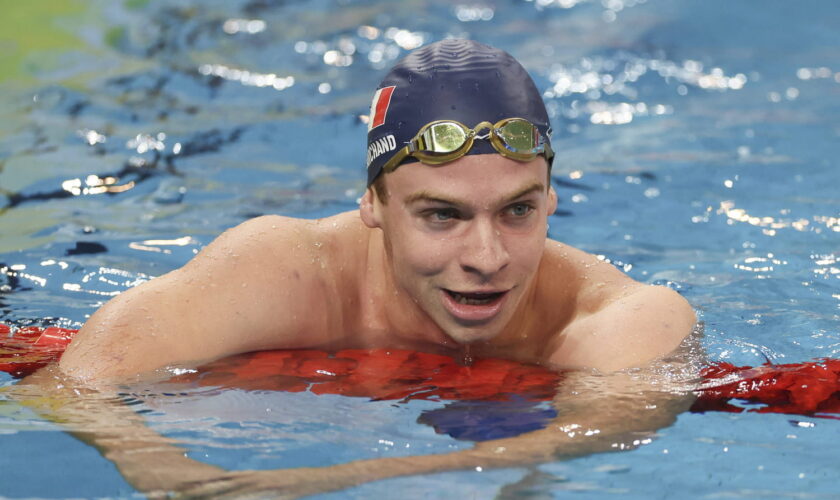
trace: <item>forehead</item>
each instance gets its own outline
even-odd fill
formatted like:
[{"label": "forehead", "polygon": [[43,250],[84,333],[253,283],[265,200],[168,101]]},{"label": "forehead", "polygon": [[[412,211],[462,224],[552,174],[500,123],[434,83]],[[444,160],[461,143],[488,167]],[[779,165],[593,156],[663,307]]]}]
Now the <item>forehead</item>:
[{"label": "forehead", "polygon": [[542,156],[530,162],[521,162],[506,158],[498,154],[465,155],[455,161],[439,166],[431,166],[420,163],[409,163],[386,175],[389,196],[399,200],[408,200],[420,193],[431,193],[449,198],[455,198],[460,200],[490,203],[496,200],[504,200],[528,187],[538,184],[545,187],[547,182],[548,167]]}]

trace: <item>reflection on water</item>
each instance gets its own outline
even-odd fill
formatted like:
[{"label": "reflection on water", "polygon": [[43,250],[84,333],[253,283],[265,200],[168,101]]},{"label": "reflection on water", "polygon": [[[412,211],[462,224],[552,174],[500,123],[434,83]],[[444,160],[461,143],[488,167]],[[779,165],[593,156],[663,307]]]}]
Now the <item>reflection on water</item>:
[{"label": "reflection on water", "polygon": [[[767,228],[762,231],[766,236],[776,236],[776,230],[790,227],[798,231],[808,231],[810,222],[806,219],[800,219],[792,221],[781,218],[775,219],[771,216],[765,216],[761,217],[750,215],[743,209],[735,208],[733,201],[725,201],[720,204],[719,213],[723,213],[732,221],[741,222],[745,222],[755,226]],[[820,216],[814,216],[815,221],[821,220],[826,222],[827,229],[840,232],[840,228],[833,219]],[[824,229],[817,227],[812,230],[818,234]],[[731,183],[726,185],[731,188]]]},{"label": "reflection on water", "polygon": [[[657,116],[674,114],[673,105],[657,103],[650,104],[643,102],[616,102],[601,100],[613,96],[635,100],[639,98],[639,87],[646,83],[644,79],[648,72],[656,73],[668,85],[675,85],[676,94],[685,96],[688,92],[688,86],[709,90],[742,90],[749,79],[742,73],[727,77],[722,68],[712,68],[706,73],[700,61],[688,60],[678,63],[663,59],[639,57],[629,53],[620,53],[608,58],[600,57],[584,58],[573,67],[557,65],[549,69],[548,78],[554,84],[543,94],[553,105],[554,117],[561,117],[575,122],[583,113],[591,123],[598,125],[618,125],[630,123],[634,116]],[[572,98],[568,107],[556,105],[555,98]],[[576,124],[572,124],[569,131],[576,132],[580,127]]]}]

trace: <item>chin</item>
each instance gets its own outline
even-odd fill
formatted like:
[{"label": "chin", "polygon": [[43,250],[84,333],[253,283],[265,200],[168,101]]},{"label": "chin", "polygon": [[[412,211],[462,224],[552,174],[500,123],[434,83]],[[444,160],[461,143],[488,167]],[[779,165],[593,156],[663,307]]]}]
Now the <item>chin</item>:
[{"label": "chin", "polygon": [[467,344],[471,344],[484,341],[489,341],[497,337],[501,332],[497,326],[493,325],[465,327],[459,325],[448,328],[443,328],[446,335],[457,343],[462,345]]}]

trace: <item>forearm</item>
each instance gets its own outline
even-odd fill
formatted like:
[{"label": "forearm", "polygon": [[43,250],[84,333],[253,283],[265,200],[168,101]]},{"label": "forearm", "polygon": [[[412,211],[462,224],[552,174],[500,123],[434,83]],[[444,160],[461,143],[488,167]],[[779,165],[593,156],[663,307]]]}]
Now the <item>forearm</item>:
[{"label": "forearm", "polygon": [[114,463],[129,483],[139,490],[147,493],[173,491],[185,483],[214,477],[224,472],[222,469],[187,458],[184,449],[176,445],[174,440],[162,436],[146,426],[142,418],[112,392],[105,390],[99,391],[79,386],[53,366],[44,369],[8,389],[7,395],[19,403],[36,411],[44,418],[63,425],[66,431],[81,441],[94,447],[106,458]]},{"label": "forearm", "polygon": [[[658,430],[672,425],[678,416],[689,408],[695,397],[689,389],[696,374],[691,359],[697,352],[691,349],[691,342],[686,342],[685,348],[675,352],[673,358],[662,360],[653,366],[631,372],[620,372],[604,375],[585,372],[570,372],[566,374],[553,403],[558,416],[542,429],[517,436],[477,443],[473,448],[447,454],[362,460],[330,467],[294,470],[307,482],[302,490],[307,494],[349,487],[366,482],[407,475],[419,475],[459,469],[484,470],[494,468],[517,467],[569,459],[594,453],[631,450],[651,441]],[[257,473],[266,479],[272,472]]]},{"label": "forearm", "polygon": [[[650,439],[656,430],[670,425],[690,404],[693,395],[666,381],[674,379],[649,373],[598,375],[581,372],[567,374],[554,403],[559,416],[543,429],[518,436],[479,443],[472,448],[447,454],[369,459],[326,467],[260,471],[241,471],[228,473],[219,468],[189,459],[175,443],[146,427],[142,419],[118,398],[103,396],[104,392],[82,390],[61,379],[61,374],[41,372],[16,387],[16,398],[39,411],[46,417],[64,424],[71,433],[100,450],[104,457],[112,460],[129,482],[145,493],[176,491],[188,495],[209,495],[269,492],[293,497],[351,487],[362,483],[401,476],[427,474],[460,469],[486,469],[504,467],[519,467],[601,452],[631,449]],[[675,370],[691,373],[682,363],[674,363]]]},{"label": "forearm", "polygon": [[554,401],[558,416],[542,429],[511,437],[476,443],[473,448],[442,455],[430,455],[392,459],[360,461],[345,465],[350,469],[355,468],[357,483],[361,476],[373,480],[407,474],[423,474],[455,469],[514,467],[569,459],[596,453],[631,450],[652,441],[657,431],[673,424],[678,416],[690,407],[695,398],[693,393],[685,390],[677,380],[667,381],[649,374],[614,374],[603,376],[584,373],[569,373]]},{"label": "forearm", "polygon": [[618,451],[635,447],[630,442],[625,446],[613,446],[614,441],[605,436],[561,437],[551,428],[549,440],[539,430],[528,437],[522,436],[480,443],[472,448],[444,454],[378,458],[361,460],[325,467],[313,467],[279,470],[239,471],[221,475],[213,479],[197,482],[181,491],[185,497],[215,497],[270,493],[273,498],[292,498],[346,489],[371,482],[405,476],[416,476],[458,470],[488,471],[495,468],[520,467],[575,457],[601,451]]},{"label": "forearm", "polygon": [[648,398],[651,407],[624,418],[612,412],[582,411],[565,412],[543,429],[514,437],[481,442],[471,448],[444,454],[375,458],[324,467],[314,467],[280,470],[240,471],[222,475],[212,480],[195,484],[183,490],[186,496],[211,496],[268,493],[277,498],[290,498],[339,490],[374,481],[404,476],[422,475],[455,470],[468,470],[483,471],[495,468],[520,467],[566,459],[601,452],[629,450],[649,441],[657,429],[672,424],[676,414],[687,402],[674,407],[672,398],[666,397],[670,403],[658,405]]}]

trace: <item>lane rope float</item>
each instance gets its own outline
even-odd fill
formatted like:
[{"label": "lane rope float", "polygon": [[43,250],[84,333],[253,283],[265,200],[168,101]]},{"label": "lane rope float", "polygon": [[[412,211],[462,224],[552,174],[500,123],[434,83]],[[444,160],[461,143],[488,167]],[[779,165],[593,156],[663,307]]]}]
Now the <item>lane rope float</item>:
[{"label": "lane rope float", "polygon": [[[169,383],[205,386],[234,387],[249,390],[271,390],[293,392],[309,391],[316,394],[335,394],[379,400],[410,400],[415,399],[465,401],[549,401],[564,375],[539,366],[498,359],[477,359],[471,366],[463,366],[448,356],[411,351],[382,349],[347,349],[332,353],[318,350],[285,350],[263,351],[228,357],[202,366],[193,372],[171,377]],[[840,419],[840,359],[820,359],[802,363],[738,366],[725,362],[714,362],[702,370],[703,381],[696,390],[698,397],[690,411],[702,413],[708,411],[778,413]],[[19,379],[60,358],[77,330],[56,327],[27,327],[13,328],[0,323],[0,370]]]}]

